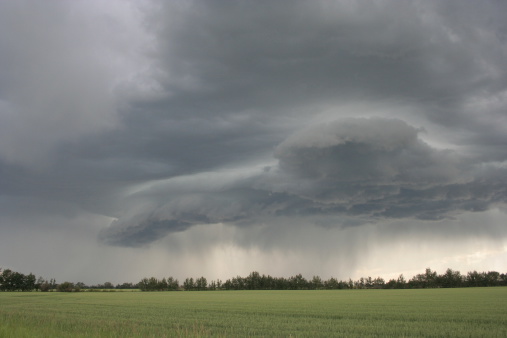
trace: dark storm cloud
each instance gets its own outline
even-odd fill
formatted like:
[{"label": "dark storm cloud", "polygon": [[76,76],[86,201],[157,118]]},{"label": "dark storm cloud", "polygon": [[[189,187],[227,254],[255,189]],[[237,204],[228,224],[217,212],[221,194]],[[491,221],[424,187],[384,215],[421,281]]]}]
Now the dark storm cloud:
[{"label": "dark storm cloud", "polygon": [[417,138],[418,130],[397,119],[376,119],[353,119],[332,122],[325,125],[314,127],[292,135],[275,149],[275,156],[279,159],[281,169],[302,178],[319,179],[341,182],[362,182],[367,185],[370,180],[377,184],[384,183],[388,184],[392,183],[433,184],[448,180],[457,175],[455,165],[452,161],[453,153],[435,150]]},{"label": "dark storm cloud", "polygon": [[400,120],[374,118],[370,119],[346,119],[312,127],[291,135],[274,150],[279,161],[276,167],[252,177],[216,187],[204,187],[196,185],[192,191],[174,191],[176,187],[169,182],[167,186],[158,188],[157,194],[148,190],[143,192],[159,202],[156,208],[149,206],[139,222],[139,213],[114,222],[109,229],[102,233],[102,238],[108,243],[133,246],[149,243],[172,232],[184,230],[193,225],[215,223],[232,223],[237,225],[260,224],[267,222],[277,224],[277,217],[310,219],[316,217],[312,223],[327,226],[348,226],[351,216],[357,216],[359,224],[389,218],[410,218],[426,220],[438,220],[451,217],[456,213],[466,211],[483,211],[498,203],[505,203],[507,194],[507,170],[498,170],[492,175],[474,172],[468,161],[452,151],[434,149],[418,138],[420,131]]},{"label": "dark storm cloud", "polygon": [[[147,25],[156,38],[157,43],[151,66],[158,70],[151,77],[158,87],[151,96],[129,96],[121,118],[125,128],[89,146],[92,152],[106,142],[115,144],[104,156],[109,157],[118,153],[152,163],[164,176],[204,171],[219,167],[232,165],[270,154],[271,150],[293,131],[301,128],[322,111],[343,103],[359,101],[374,104],[386,102],[390,105],[411,106],[418,110],[417,116],[407,111],[396,116],[408,122],[440,125],[445,129],[447,141],[459,144],[474,143],[474,153],[499,161],[500,148],[491,153],[491,146],[505,143],[505,123],[495,123],[504,120],[505,87],[506,49],[501,40],[506,28],[499,11],[493,10],[494,4],[419,2],[398,2],[384,1],[376,3],[321,2],[229,3],[199,1],[190,3],[164,2],[150,17]],[[372,115],[377,112],[342,112],[337,108],[336,117],[360,114]]]},{"label": "dark storm cloud", "polygon": [[388,218],[441,220],[463,211],[481,211],[505,202],[507,123],[507,44],[506,5],[497,1],[383,1],[369,2],[327,1],[225,2],[219,1],[153,2],[142,7],[143,19],[130,24],[102,11],[76,11],[72,4],[56,2],[34,8],[26,4],[2,3],[0,12],[0,162],[2,211],[29,199],[24,210],[27,214],[77,212],[81,209],[118,219],[100,233],[101,241],[113,245],[144,246],[172,232],[182,232],[197,224],[226,223],[245,227],[256,224],[287,224],[298,221],[330,227],[358,225]]},{"label": "dark storm cloud", "polygon": [[164,195],[156,194],[150,196],[150,192],[143,192],[143,195],[148,195],[150,199],[158,201],[155,205],[151,203],[140,210],[136,210],[133,214],[127,214],[112,223],[110,227],[102,232],[100,236],[103,241],[110,244],[136,246],[148,244],[172,232],[183,231],[194,225],[200,224],[231,223],[238,226],[247,226],[261,222],[267,218],[277,216],[294,215],[294,206],[302,207],[296,212],[304,216],[314,206],[296,196],[291,196],[285,193],[277,193],[264,190],[242,187],[247,182],[238,182],[238,187],[208,191],[191,191],[174,193],[172,189],[164,190]]},{"label": "dark storm cloud", "polygon": [[[418,137],[421,131],[401,120],[381,119],[340,121],[309,128],[303,126],[312,119],[311,114],[337,102],[355,100],[392,100],[417,106],[428,121],[449,128],[449,139],[480,137],[484,141],[481,148],[504,142],[505,126],[479,119],[472,98],[485,101],[480,112],[503,118],[490,100],[505,91],[504,48],[497,43],[505,29],[500,16],[478,5],[449,3],[383,2],[372,4],[333,2],[309,2],[257,4],[245,3],[196,2],[192,4],[165,4],[154,18],[153,27],[160,39],[158,63],[164,75],[159,80],[165,97],[137,103],[136,109],[153,111],[153,123],[167,122],[161,130],[173,132],[152,138],[157,142],[166,138],[167,158],[177,159],[187,172],[212,169],[245,161],[244,155],[261,155],[276,145],[274,156],[279,162],[269,172],[259,173],[233,187],[203,192],[192,190],[173,195],[169,188],[163,198],[168,200],[157,207],[157,216],[148,215],[139,232],[143,245],[157,238],[140,235],[154,227],[161,236],[174,231],[173,223],[184,222],[185,227],[202,223],[231,222],[235,224],[277,223],[276,217],[323,216],[319,224],[340,223],[335,216],[359,216],[358,223],[389,217],[399,218],[442,219],[459,210],[485,210],[493,204],[504,202],[503,169],[487,181],[474,171],[473,159],[452,151],[432,148]],[[133,229],[130,216],[124,216],[102,235],[112,243],[132,245],[135,230],[122,237],[120,229]],[[239,115],[241,123],[232,126],[233,135],[223,128],[223,122],[230,126]],[[495,126],[487,140],[483,135],[488,126]],[[506,160],[496,150],[489,158]],[[472,16],[475,25],[471,28],[467,22]],[[185,131],[179,138],[178,125]],[[290,130],[303,129],[289,136]],[[485,87],[491,92],[483,98]]]},{"label": "dark storm cloud", "polygon": [[[408,100],[458,100],[464,89],[469,93],[485,87],[481,83],[487,82],[487,86],[500,86],[504,83],[497,73],[506,62],[498,56],[506,52],[498,37],[506,30],[501,15],[480,4],[449,2],[413,2],[383,1],[374,3],[320,1],[309,3],[305,1],[269,3],[252,3],[244,2],[221,4],[217,2],[196,2],[191,5],[166,4],[154,21],[161,40],[161,65],[167,73],[167,79],[163,83],[176,100],[188,100],[187,110],[200,105],[220,104],[222,113],[248,103],[257,106],[260,98],[271,104],[286,104],[286,99],[308,101],[342,99],[352,94],[366,95],[384,99],[393,97]],[[196,93],[200,93],[197,102],[189,99]],[[470,18],[476,24],[471,27]],[[439,116],[446,120],[450,116]]]}]

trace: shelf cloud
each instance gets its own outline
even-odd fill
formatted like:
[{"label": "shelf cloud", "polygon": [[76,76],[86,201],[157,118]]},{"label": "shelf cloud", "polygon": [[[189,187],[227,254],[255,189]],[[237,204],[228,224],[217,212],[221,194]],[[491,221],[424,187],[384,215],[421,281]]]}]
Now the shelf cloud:
[{"label": "shelf cloud", "polygon": [[[130,246],[143,245],[154,241],[172,232],[184,231],[192,225],[222,223],[244,226],[267,222],[276,223],[277,217],[297,219],[316,216],[322,224],[323,219],[329,218],[328,225],[342,226],[338,218],[342,215],[347,222],[351,216],[356,216],[364,222],[371,222],[383,218],[399,218],[433,220],[449,218],[456,213],[466,211],[481,211],[506,202],[507,185],[502,181],[507,171],[499,169],[494,176],[474,171],[473,162],[454,151],[435,149],[419,139],[418,135],[421,131],[398,119],[372,118],[349,118],[310,127],[294,133],[275,147],[273,156],[278,160],[277,164],[241,179],[228,180],[227,174],[221,176],[222,184],[216,184],[217,175],[210,175],[208,179],[201,179],[198,184],[183,185],[179,178],[168,180],[136,193],[151,201],[143,210],[115,221],[100,235],[107,243]],[[185,180],[192,181],[191,175]]]}]

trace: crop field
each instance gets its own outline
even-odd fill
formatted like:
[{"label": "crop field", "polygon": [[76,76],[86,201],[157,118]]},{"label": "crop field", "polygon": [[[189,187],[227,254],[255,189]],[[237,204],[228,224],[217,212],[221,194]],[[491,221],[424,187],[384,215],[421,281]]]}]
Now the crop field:
[{"label": "crop field", "polygon": [[0,292],[0,337],[166,337],[230,336],[323,337],[337,336],[355,337],[507,337],[507,288],[503,287],[489,288],[395,290],[271,291],[138,292],[22,293]]}]

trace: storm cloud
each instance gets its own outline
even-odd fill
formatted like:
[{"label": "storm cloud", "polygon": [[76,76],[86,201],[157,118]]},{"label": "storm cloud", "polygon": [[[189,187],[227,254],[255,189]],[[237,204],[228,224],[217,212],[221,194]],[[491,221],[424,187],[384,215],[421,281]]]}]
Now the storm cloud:
[{"label": "storm cloud", "polygon": [[[129,217],[115,221],[102,235],[107,242],[135,246],[149,243],[172,232],[183,231],[193,225],[201,224],[230,223],[238,225],[270,222],[276,223],[276,216],[300,218],[316,216],[321,224],[327,219],[326,225],[342,226],[349,223],[350,216],[358,216],[359,224],[385,218],[412,218],[430,220],[449,218],[457,213],[465,211],[483,211],[495,205],[505,203],[507,194],[506,170],[497,170],[492,176],[476,170],[472,161],[454,151],[433,148],[417,137],[421,131],[397,119],[373,118],[354,119],[350,118],[307,128],[291,135],[274,149],[274,156],[279,163],[242,178],[229,179],[228,174],[208,175],[223,182],[218,184],[194,177],[198,183],[183,185],[185,179],[177,178],[158,183],[134,194],[157,202],[155,207],[151,205]],[[339,216],[345,216],[341,222]]]},{"label": "storm cloud", "polygon": [[[202,249],[221,253],[207,265],[216,267],[228,248],[245,259],[230,268],[268,269],[273,257],[292,262],[293,257],[308,256],[323,262],[319,271],[311,261],[302,261],[301,270],[323,275],[334,273],[323,257],[340,256],[346,251],[351,258],[337,274],[355,274],[373,253],[359,248],[365,240],[371,248],[397,247],[408,240],[442,244],[437,251],[460,258],[496,243],[499,257],[506,256],[505,207],[507,192],[507,5],[497,1],[278,1],[274,2],[220,1],[146,1],[7,2],[0,3],[0,264],[20,270],[41,266],[23,255],[11,255],[10,238],[48,258],[58,254],[42,249],[66,241],[83,243],[79,253],[69,254],[84,265],[94,265],[84,252],[93,251],[112,256],[99,270],[107,272],[124,253],[142,273],[152,273],[167,260],[180,273],[193,273],[191,268],[177,262],[195,261]],[[480,238],[484,246],[448,252],[448,238],[459,238],[465,242]],[[145,267],[137,254],[156,258],[158,263]],[[50,272],[62,276],[69,264],[51,266]],[[261,250],[263,259],[249,260],[248,250]],[[142,277],[124,266],[117,275]],[[423,268],[430,263],[422,255],[413,259]],[[400,262],[398,272],[416,270]],[[500,269],[480,261],[488,269]],[[218,275],[231,272],[224,267]]]}]

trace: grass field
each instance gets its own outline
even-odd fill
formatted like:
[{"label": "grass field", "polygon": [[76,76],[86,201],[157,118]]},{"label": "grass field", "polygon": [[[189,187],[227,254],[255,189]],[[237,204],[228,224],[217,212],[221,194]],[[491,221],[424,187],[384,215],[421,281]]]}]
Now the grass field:
[{"label": "grass field", "polygon": [[125,337],[132,336],[153,337],[176,336],[227,336],[328,337],[332,336],[355,337],[507,337],[507,287],[491,288],[396,290],[275,291],[219,291],[197,292],[170,292],[38,293],[0,293],[0,337]]}]

